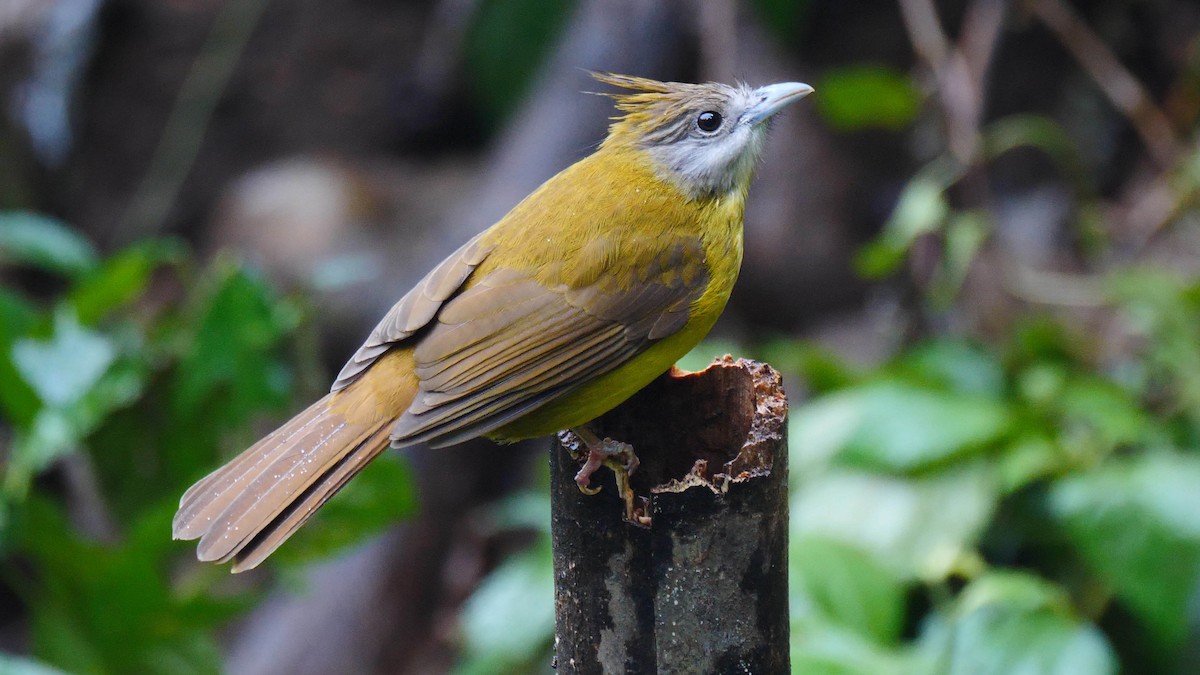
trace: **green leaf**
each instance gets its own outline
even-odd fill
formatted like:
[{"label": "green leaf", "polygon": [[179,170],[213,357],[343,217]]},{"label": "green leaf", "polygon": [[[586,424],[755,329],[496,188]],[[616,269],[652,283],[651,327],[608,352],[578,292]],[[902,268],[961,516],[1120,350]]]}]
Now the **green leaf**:
[{"label": "green leaf", "polygon": [[797,483],[791,503],[790,537],[798,540],[814,535],[826,536],[863,548],[902,579],[922,578],[938,580],[972,562],[975,544],[995,509],[998,491],[991,470],[982,464],[964,466],[919,478],[898,478],[841,470],[833,470]]},{"label": "green leaf", "polygon": [[791,630],[791,672],[797,675],[924,675],[934,675],[934,671],[922,668],[906,654],[898,651],[885,649],[854,632],[834,625],[808,620],[793,620]]},{"label": "green leaf", "polygon": [[1031,433],[1015,440],[1004,449],[1000,456],[999,470],[1002,488],[1005,493],[1012,493],[1036,481],[1053,475],[1070,463],[1071,459],[1050,439],[1036,433]]},{"label": "green leaf", "polygon": [[37,321],[37,310],[23,298],[0,287],[0,410],[8,421],[21,428],[30,424],[41,404],[36,393],[20,375],[11,357],[13,344],[24,338]]},{"label": "green leaf", "polygon": [[885,66],[873,65],[857,65],[827,70],[816,87],[819,94],[816,98],[820,112],[831,125],[842,131],[852,131],[875,128],[888,129],[900,129],[912,123],[920,109],[922,98],[907,75]]},{"label": "green leaf", "polygon": [[791,427],[798,458],[835,457],[841,463],[898,472],[915,471],[983,449],[988,444],[1001,438],[1010,428],[1011,416],[1003,404],[992,399],[933,390],[897,381],[883,381],[860,386],[821,398],[800,408],[795,414]]},{"label": "green leaf", "polygon": [[1072,378],[1065,386],[1058,400],[1063,418],[1063,425],[1069,433],[1073,427],[1084,427],[1089,435],[1095,438],[1104,451],[1143,440],[1150,434],[1152,423],[1150,418],[1130,395],[1112,382],[1093,376],[1084,375]]},{"label": "green leaf", "polygon": [[69,675],[66,671],[61,670],[34,659],[12,656],[0,653],[0,672],[4,675]]},{"label": "green leaf", "polygon": [[17,370],[48,407],[68,407],[82,398],[112,364],[116,357],[116,350],[111,341],[99,333],[83,328],[70,310],[61,310],[55,314],[55,327],[52,339],[45,341],[23,339],[14,343],[12,350],[13,362]]},{"label": "green leaf", "polygon": [[211,601],[203,601],[207,614],[196,611],[196,600],[177,599],[166,574],[167,562],[176,550],[168,535],[175,499],[158,505],[130,523],[125,539],[117,545],[101,546],[89,543],[70,527],[58,506],[35,494],[26,504],[17,534],[20,548],[36,565],[38,576],[22,590],[32,601],[31,642],[38,657],[72,672],[149,673],[217,673],[221,658],[210,631],[245,605],[227,600],[224,613],[213,612]]},{"label": "green leaf", "polygon": [[242,424],[253,414],[266,408],[277,408],[287,401],[292,376],[285,361],[272,357],[285,335],[296,326],[299,318],[295,308],[276,299],[274,291],[262,280],[227,262],[217,262],[214,275],[215,288],[204,298],[188,350],[181,359],[172,397],[173,410],[181,419],[204,420],[205,424],[236,426]]},{"label": "green leaf", "polygon": [[877,644],[892,645],[897,642],[903,622],[905,590],[893,571],[877,562],[873,556],[860,548],[825,536],[810,535],[793,539],[789,546],[790,586],[792,590],[792,617],[811,615],[853,631]]},{"label": "green leaf", "polygon": [[92,325],[112,311],[140,297],[146,290],[153,272],[165,264],[176,263],[181,259],[184,251],[183,247],[175,242],[152,240],[132,246],[118,253],[84,276],[70,292],[69,301],[76,311],[80,321],[86,325]]},{"label": "green leaf", "polygon": [[1200,280],[1185,278],[1162,269],[1147,268],[1127,270],[1113,275],[1108,284],[1111,292],[1121,307],[1123,316],[1130,332],[1145,340],[1144,358],[1156,379],[1161,380],[1171,397],[1185,410],[1193,426],[1200,427]]},{"label": "green leaf", "polygon": [[945,231],[945,240],[942,265],[939,272],[935,290],[937,301],[943,306],[948,306],[960,289],[975,258],[990,234],[990,224],[986,215],[978,211],[957,211],[949,216]]},{"label": "green leaf", "polygon": [[1200,496],[1200,457],[1156,452],[1108,462],[1089,473],[1079,473],[1059,481],[1050,492],[1050,507],[1085,560],[1165,645],[1178,646],[1188,634],[1188,610],[1190,599],[1196,597],[1200,575]]},{"label": "green leaf", "polygon": [[1005,373],[1003,367],[994,354],[971,342],[955,339],[940,339],[916,345],[897,361],[894,370],[908,379],[932,386],[963,394],[997,398],[1003,397],[1005,389]]},{"label": "green leaf", "polygon": [[549,537],[541,537],[536,545],[506,560],[484,580],[463,606],[461,616],[463,640],[463,659],[454,672],[458,675],[480,675],[505,672],[528,672],[529,664],[542,654],[547,652],[553,638],[554,624],[554,605],[553,566]]},{"label": "green leaf", "polygon": [[74,277],[93,269],[97,263],[97,256],[92,244],[65,224],[48,216],[27,212],[2,212],[0,216],[0,265],[13,263],[33,266],[69,277]]},{"label": "green leaf", "polygon": [[962,169],[949,160],[938,160],[928,165],[905,186],[880,236],[861,250],[855,261],[856,269],[867,278],[878,278],[893,273],[903,261],[913,243],[923,235],[939,231],[951,213],[944,191],[961,176]]},{"label": "green leaf", "polygon": [[730,341],[705,339],[677,362],[676,366],[686,371],[694,372],[701,371],[708,367],[715,358],[719,358],[727,354],[737,354],[740,346]]},{"label": "green leaf", "polygon": [[1017,148],[1030,147],[1040,150],[1056,162],[1080,193],[1087,195],[1093,192],[1089,170],[1072,138],[1058,122],[1046,116],[1030,114],[1020,114],[1009,116],[993,122],[982,130],[982,143],[985,156],[990,160]]},{"label": "green leaf", "polygon": [[145,374],[139,365],[128,362],[119,362],[86,391],[82,398],[64,406],[45,407],[38,411],[30,427],[15,436],[12,457],[5,476],[5,489],[12,496],[23,496],[32,477],[47,468],[54,461],[78,449],[84,440],[110,413],[133,402],[143,391]]},{"label": "green leaf", "polygon": [[1014,673],[1045,675],[1102,675],[1118,672],[1115,655],[1102,634],[1093,626],[1070,615],[1065,593],[1040,579],[1018,571],[986,575],[971,583],[956,601],[950,612],[935,614],[923,629],[920,641],[921,654],[936,665],[934,672],[950,675],[1010,675]]},{"label": "green leaf", "polygon": [[776,339],[762,346],[760,358],[786,374],[796,373],[803,378],[805,386],[811,391],[819,393],[847,387],[858,381],[861,377],[860,373],[827,348],[812,342],[787,339]]}]

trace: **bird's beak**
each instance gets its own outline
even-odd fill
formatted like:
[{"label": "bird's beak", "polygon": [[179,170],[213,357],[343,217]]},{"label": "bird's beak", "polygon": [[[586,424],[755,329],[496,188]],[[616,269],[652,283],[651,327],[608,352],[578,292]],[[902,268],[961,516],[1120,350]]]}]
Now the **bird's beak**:
[{"label": "bird's beak", "polygon": [[755,125],[763,122],[788,105],[812,93],[814,89],[810,85],[797,82],[785,82],[760,87],[755,92],[760,101],[754,105],[745,113],[743,120],[750,125]]}]

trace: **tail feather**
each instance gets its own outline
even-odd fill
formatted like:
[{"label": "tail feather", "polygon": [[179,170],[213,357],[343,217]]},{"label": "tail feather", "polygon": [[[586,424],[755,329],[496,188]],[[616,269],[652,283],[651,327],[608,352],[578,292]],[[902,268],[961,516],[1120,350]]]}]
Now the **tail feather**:
[{"label": "tail feather", "polygon": [[213,520],[226,510],[231,500],[243,492],[245,484],[261,474],[263,467],[268,466],[295,445],[296,436],[322,419],[322,414],[328,406],[328,395],[256,443],[225,465],[212,472],[189,488],[181,498],[179,507],[173,519],[173,538],[185,540],[197,539],[211,529]]},{"label": "tail feather", "polygon": [[234,564],[231,571],[238,572],[254,568],[264,560],[285,541],[352,478],[389,445],[390,425],[385,425],[360,445],[357,450],[346,455],[328,471],[326,475],[312,485],[282,513],[233,556]]},{"label": "tail feather", "polygon": [[198,556],[201,560],[236,561],[234,571],[251,569],[278,547],[353,475],[387,446],[390,419],[378,416],[362,421],[359,415],[348,415],[344,407],[330,405],[337,394],[329,394],[222,467],[203,479],[185,493],[172,525],[175,539],[199,539]]}]

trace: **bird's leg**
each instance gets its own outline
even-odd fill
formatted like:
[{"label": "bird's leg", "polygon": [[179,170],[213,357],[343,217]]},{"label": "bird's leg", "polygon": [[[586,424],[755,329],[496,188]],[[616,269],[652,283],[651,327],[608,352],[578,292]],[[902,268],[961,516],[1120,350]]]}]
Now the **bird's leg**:
[{"label": "bird's leg", "polygon": [[591,476],[600,466],[607,466],[614,474],[619,495],[625,503],[625,517],[627,521],[642,525],[649,525],[649,518],[643,514],[636,513],[635,502],[635,495],[629,480],[630,475],[636,471],[640,463],[631,445],[608,438],[601,439],[587,427],[580,427],[572,430],[588,449],[587,459],[574,478],[581,492],[594,496],[602,488],[590,486]]}]

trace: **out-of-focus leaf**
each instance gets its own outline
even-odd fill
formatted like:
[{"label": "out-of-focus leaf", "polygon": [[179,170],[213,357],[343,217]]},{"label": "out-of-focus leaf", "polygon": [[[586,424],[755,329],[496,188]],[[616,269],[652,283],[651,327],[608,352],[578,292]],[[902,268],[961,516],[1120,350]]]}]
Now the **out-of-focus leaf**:
[{"label": "out-of-focus leaf", "polygon": [[7,675],[69,675],[66,671],[61,670],[34,659],[7,655],[0,652],[0,674]]},{"label": "out-of-focus leaf", "polygon": [[1005,493],[1014,492],[1037,480],[1054,475],[1069,460],[1055,443],[1044,436],[1036,434],[1028,434],[1010,443],[1000,455],[999,472],[1002,489]]},{"label": "out-of-focus leaf", "polygon": [[807,388],[818,393],[846,387],[856,382],[862,376],[856,370],[828,350],[812,342],[792,340],[776,340],[763,345],[761,358],[784,373],[796,373],[801,376]]},{"label": "out-of-focus leaf", "polygon": [[464,657],[454,672],[458,675],[481,675],[506,672],[529,672],[529,665],[549,648],[554,628],[554,605],[553,566],[549,538],[542,538],[537,545],[508,559],[485,579],[463,606],[461,617]]},{"label": "out-of-focus leaf", "polygon": [[31,478],[63,455],[77,448],[83,436],[91,431],[112,410],[128,403],[140,393],[142,382],[140,373],[128,367],[113,368],[118,354],[110,339],[100,334],[80,326],[70,310],[60,310],[56,315],[54,334],[46,341],[20,339],[12,347],[13,362],[17,370],[43,402],[26,429],[19,430],[14,439],[12,453],[4,478],[4,490],[11,496],[23,496]]},{"label": "out-of-focus leaf", "polygon": [[961,340],[944,339],[928,342],[915,346],[896,363],[895,370],[907,378],[963,394],[999,398],[1003,395],[1005,386],[1005,375],[1002,365],[994,355],[978,345]]},{"label": "out-of-focus leaf", "polygon": [[153,272],[163,265],[181,260],[184,253],[183,247],[174,241],[150,240],[121,251],[82,278],[69,294],[69,301],[76,311],[80,321],[86,325],[93,324],[111,311],[131,301],[145,292]]},{"label": "out-of-focus leaf", "polygon": [[369,536],[412,515],[417,510],[417,488],[409,463],[397,452],[386,452],[373,461],[325,505],[312,520],[285,544],[273,557],[289,564],[325,557],[352,544],[362,543]]},{"label": "out-of-focus leaf", "polygon": [[798,675],[935,675],[935,671],[924,668],[903,652],[885,649],[854,632],[831,624],[808,620],[794,620],[791,627],[791,672]]},{"label": "out-of-focus leaf", "polygon": [[1151,269],[1135,269],[1111,276],[1108,287],[1120,306],[1130,329],[1147,340],[1145,357],[1154,374],[1163,380],[1190,417],[1194,426],[1200,426],[1200,281],[1182,278],[1166,271]]},{"label": "out-of-focus leaf", "polygon": [[5,475],[5,489],[12,496],[23,496],[31,478],[57,459],[79,448],[83,438],[90,433],[113,411],[129,404],[142,393],[145,375],[139,365],[126,362],[119,362],[86,390],[82,398],[67,405],[45,407],[38,411],[29,429],[17,434],[14,439],[12,456]]},{"label": "out-of-focus leaf", "polygon": [[526,490],[502,500],[488,507],[487,518],[491,527],[496,530],[533,529],[549,537],[551,532],[551,505],[547,491]]},{"label": "out-of-focus leaf", "polygon": [[77,276],[94,268],[97,263],[97,256],[91,243],[65,224],[48,216],[27,212],[2,212],[0,216],[0,264],[16,263],[35,266],[41,269],[71,277]]},{"label": "out-of-focus leaf", "polygon": [[62,407],[70,405],[82,398],[116,359],[116,350],[111,341],[101,334],[82,327],[72,311],[58,311],[55,317],[55,329],[52,338],[46,342],[25,338],[14,343],[12,350],[13,363],[23,378],[39,396],[45,405],[52,407]]},{"label": "out-of-focus leaf", "polygon": [[213,603],[207,600],[207,622],[193,608],[194,600],[176,599],[165,574],[166,560],[175,548],[167,535],[174,503],[165,503],[143,515],[131,525],[121,546],[107,547],[90,544],[75,532],[55,505],[36,496],[27,501],[17,532],[21,549],[37,563],[40,578],[24,590],[32,599],[32,642],[36,656],[71,672],[131,672],[217,673],[221,656],[206,631],[244,607],[244,603],[227,602],[224,614],[211,611]]},{"label": "out-of-focus leaf", "polygon": [[957,294],[976,256],[990,233],[990,227],[986,215],[977,211],[957,211],[949,217],[946,225],[943,261],[934,292],[936,301],[947,307]]},{"label": "out-of-focus leaf", "polygon": [[935,672],[950,675],[1010,675],[1017,673],[1044,675],[1104,675],[1118,671],[1115,655],[1102,634],[1093,626],[1072,617],[1066,609],[1069,603],[1064,594],[1040,579],[1023,573],[999,573],[981,577],[965,589],[948,614],[935,614],[925,627],[920,640],[922,654],[936,665]]},{"label": "out-of-focus leaf", "polygon": [[856,268],[860,274],[870,278],[882,277],[892,273],[899,267],[912,244],[922,235],[938,231],[942,228],[951,211],[943,193],[961,174],[961,168],[947,160],[938,160],[927,166],[905,186],[880,236],[861,250],[855,261]]},{"label": "out-of-focus leaf", "polygon": [[1084,426],[1106,450],[1144,440],[1151,427],[1151,421],[1135,400],[1114,384],[1095,376],[1080,376],[1071,379],[1062,391],[1059,401],[1065,426]]},{"label": "out-of-focus leaf", "polygon": [[477,5],[476,14],[467,36],[466,57],[473,88],[486,115],[492,120],[500,119],[513,109],[527,88],[559,30],[575,6],[575,2],[562,0],[484,0]]},{"label": "out-of-focus leaf", "polygon": [[[893,471],[913,471],[979,450],[1007,433],[1012,422],[1004,404],[992,399],[937,391],[897,381],[883,381],[854,388],[818,399],[797,411],[791,429],[798,435],[794,444],[802,457],[820,456],[828,453],[843,463]],[[818,447],[810,448],[803,445],[815,441]]]},{"label": "out-of-focus leaf", "polygon": [[1188,633],[1188,604],[1200,588],[1200,488],[1200,457],[1155,452],[1105,463],[1090,472],[1074,474],[1056,483],[1050,494],[1050,508],[1089,565],[1112,586],[1119,598],[1154,632],[1164,645],[1178,645]]},{"label": "out-of-focus leaf", "polygon": [[1063,324],[1041,315],[1036,315],[1018,323],[1013,336],[1013,355],[1019,363],[1034,363],[1043,362],[1059,364],[1074,361],[1080,340],[1075,336],[1069,333]]},{"label": "out-of-focus leaf", "polygon": [[222,266],[218,263],[215,287],[205,303],[189,349],[180,362],[180,371],[172,401],[177,414],[185,418],[208,418],[205,423],[240,424],[256,411],[279,406],[286,401],[290,382],[290,373],[280,360],[267,357],[286,333],[294,328],[299,316],[294,308],[277,300],[272,289],[261,280],[234,266]]},{"label": "out-of-focus leaf", "polygon": [[816,98],[820,112],[833,127],[843,131],[851,131],[871,128],[900,129],[911,123],[920,110],[921,96],[906,74],[885,66],[873,65],[857,65],[833,69],[826,72],[816,87],[819,94]]},{"label": "out-of-focus leaf", "polygon": [[810,615],[851,630],[879,645],[893,645],[898,639],[903,619],[905,591],[894,571],[878,563],[871,554],[857,547],[825,536],[811,535],[792,539],[789,548],[790,585],[792,590],[792,617]]},{"label": "out-of-focus leaf", "polygon": [[713,360],[727,354],[738,354],[740,350],[737,344],[727,341],[706,339],[690,351],[682,358],[677,361],[677,367],[687,371],[694,372],[703,370],[709,366]]},{"label": "out-of-focus leaf", "polygon": [[1081,194],[1092,193],[1090,174],[1074,142],[1059,123],[1044,115],[1020,114],[1006,117],[992,123],[982,130],[983,153],[991,160],[1016,148],[1025,147],[1037,148],[1054,160]]},{"label": "out-of-focus leaf", "polygon": [[940,579],[969,562],[976,541],[994,511],[997,495],[995,480],[987,468],[981,465],[960,467],[921,478],[897,478],[838,470],[798,483],[791,504],[791,538],[798,539],[813,535],[822,535],[850,543],[868,551],[903,579]]},{"label": "out-of-focus leaf", "polygon": [[12,359],[12,345],[25,336],[36,321],[37,314],[36,309],[21,297],[0,288],[0,410],[11,423],[20,427],[29,425],[41,404],[36,393],[20,375]]}]

